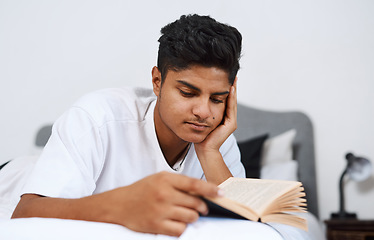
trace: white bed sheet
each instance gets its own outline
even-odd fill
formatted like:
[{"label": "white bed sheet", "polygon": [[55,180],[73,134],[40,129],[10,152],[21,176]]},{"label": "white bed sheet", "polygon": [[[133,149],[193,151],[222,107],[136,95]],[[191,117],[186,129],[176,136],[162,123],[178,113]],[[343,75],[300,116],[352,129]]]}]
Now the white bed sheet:
[{"label": "white bed sheet", "polygon": [[325,231],[323,223],[317,219],[314,215],[308,212],[306,213],[298,213],[296,214],[302,217],[303,217],[307,220],[308,226],[308,232],[304,231],[297,228],[282,224],[275,223],[271,223],[269,224],[279,232],[285,240],[326,240]]},{"label": "white bed sheet", "polygon": [[138,239],[145,240],[172,240],[179,239],[183,240],[232,239],[239,240],[243,239],[270,240],[320,240],[325,238],[318,223],[314,221],[309,222],[309,226],[310,230],[308,232],[285,225],[279,224],[266,224],[244,220],[221,218],[201,217],[197,222],[190,224],[180,238],[160,235],[137,233],[119,225],[103,223],[72,220],[37,218],[13,219],[9,220],[5,219],[0,219],[0,239],[18,240],[23,239],[37,240],[50,239],[62,240],[63,239],[88,239],[92,240],[101,239],[129,239],[134,240]]},{"label": "white bed sheet", "polygon": [[[35,218],[23,219],[0,220],[0,239],[18,240],[23,239],[37,240],[52,239],[58,240],[67,239],[87,239],[94,240],[103,239],[160,240],[173,240],[178,238],[169,236],[149,234],[138,233],[121,226],[113,224],[102,223],[71,220]],[[179,239],[184,240],[191,239],[195,240],[220,239],[249,239],[266,240],[270,239],[275,240],[283,240],[278,232],[268,225],[260,223],[242,220],[202,217],[196,223],[190,224],[186,230]]]}]

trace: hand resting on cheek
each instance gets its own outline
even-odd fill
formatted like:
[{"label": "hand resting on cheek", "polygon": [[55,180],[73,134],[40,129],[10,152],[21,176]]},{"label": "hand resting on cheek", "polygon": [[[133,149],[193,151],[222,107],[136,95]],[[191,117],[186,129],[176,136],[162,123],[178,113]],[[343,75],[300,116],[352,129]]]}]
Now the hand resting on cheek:
[{"label": "hand resting on cheek", "polygon": [[236,89],[237,85],[237,78],[235,78],[234,85],[230,88],[230,92],[227,99],[226,111],[221,124],[209,134],[203,142],[195,144],[195,148],[197,155],[205,174],[207,180],[214,183],[218,185],[228,178],[233,176],[232,175],[225,163],[222,156],[219,151],[220,147],[227,139],[237,128],[237,93]]}]

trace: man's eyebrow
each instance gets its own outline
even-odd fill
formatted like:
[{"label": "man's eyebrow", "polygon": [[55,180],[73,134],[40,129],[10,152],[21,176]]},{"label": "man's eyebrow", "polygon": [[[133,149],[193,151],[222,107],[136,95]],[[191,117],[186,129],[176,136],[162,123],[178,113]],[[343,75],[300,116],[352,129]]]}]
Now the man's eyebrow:
[{"label": "man's eyebrow", "polygon": [[214,95],[224,95],[229,94],[229,91],[225,91],[223,92],[218,92],[211,94]]},{"label": "man's eyebrow", "polygon": [[185,81],[181,80],[178,80],[176,81],[186,86],[199,92],[201,92],[201,90],[197,87]]},{"label": "man's eyebrow", "polygon": [[[181,80],[178,80],[176,81],[186,86],[199,92],[201,92],[201,90],[197,87],[185,81]],[[211,94],[214,95],[224,95],[229,94],[229,91],[224,91],[222,92],[218,92]]]}]

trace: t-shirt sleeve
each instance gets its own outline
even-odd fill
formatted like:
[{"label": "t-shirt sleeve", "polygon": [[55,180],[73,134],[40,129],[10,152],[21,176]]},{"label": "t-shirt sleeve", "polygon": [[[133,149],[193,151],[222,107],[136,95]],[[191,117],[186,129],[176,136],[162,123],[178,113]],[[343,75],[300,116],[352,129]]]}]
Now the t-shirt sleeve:
[{"label": "t-shirt sleeve", "polygon": [[233,134],[232,133],[222,145],[220,149],[220,151],[225,162],[231,173],[234,177],[239,177],[244,178],[245,176],[245,170],[242,163],[241,164],[240,156],[240,152],[238,147],[237,142]]},{"label": "t-shirt sleeve", "polygon": [[73,107],[61,116],[56,122],[53,127],[51,136],[35,166],[31,173],[28,181],[23,189],[22,193],[32,193],[51,197],[78,198],[91,195],[95,189],[97,180],[100,174],[103,164],[103,144],[100,134],[99,127],[89,114],[79,107]]}]

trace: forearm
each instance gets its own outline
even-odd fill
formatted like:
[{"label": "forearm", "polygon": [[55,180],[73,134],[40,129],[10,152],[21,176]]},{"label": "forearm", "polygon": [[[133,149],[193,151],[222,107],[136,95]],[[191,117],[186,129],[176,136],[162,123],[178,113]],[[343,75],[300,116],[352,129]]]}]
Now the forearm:
[{"label": "forearm", "polygon": [[180,236],[189,223],[196,221],[200,214],[206,214],[208,210],[206,204],[199,196],[210,197],[218,197],[218,188],[210,183],[182,175],[165,172],[161,172],[149,176],[133,184],[83,198],[77,199],[47,198],[32,194],[25,194],[21,199],[13,214],[12,218],[38,217],[59,218],[91,221],[113,223],[121,225],[135,231],[158,234],[163,234],[175,236]]},{"label": "forearm", "polygon": [[107,222],[105,211],[99,204],[100,196],[92,196],[84,198],[76,199],[51,198],[47,197],[41,197],[37,195],[26,194],[22,198],[15,210],[11,218],[43,217],[48,218],[57,218],[92,221]]},{"label": "forearm", "polygon": [[227,178],[232,177],[232,175],[230,171],[226,165],[220,152],[218,151],[202,151],[198,153],[197,152],[198,157],[206,178],[208,182],[211,182],[217,185],[218,185],[227,179]]}]

